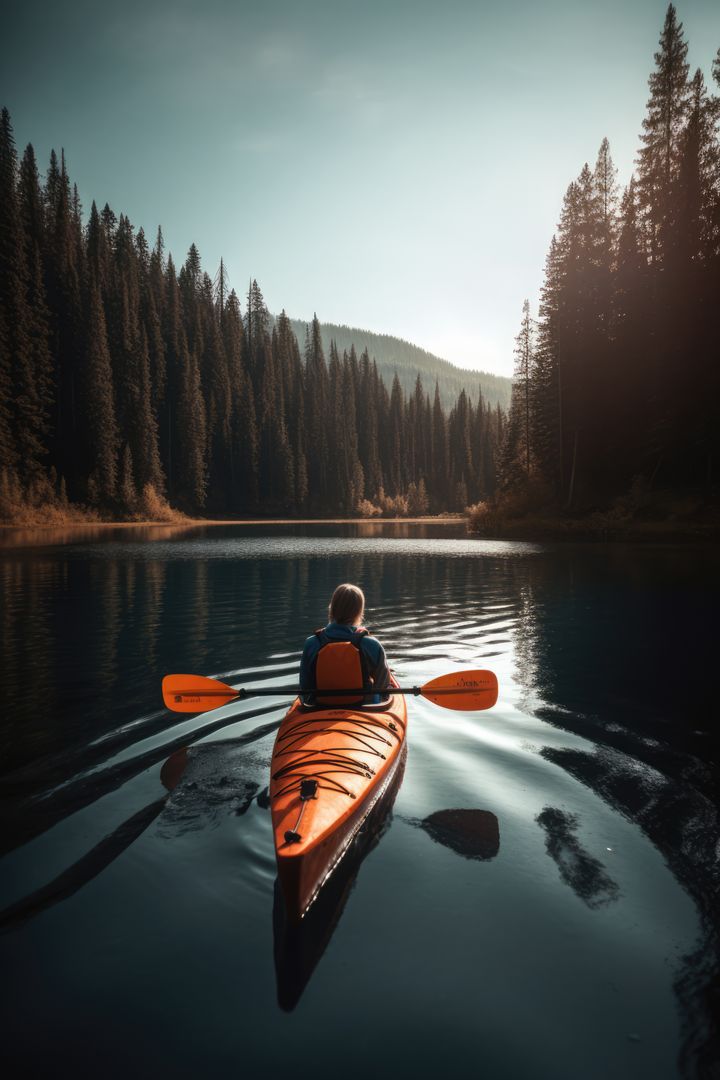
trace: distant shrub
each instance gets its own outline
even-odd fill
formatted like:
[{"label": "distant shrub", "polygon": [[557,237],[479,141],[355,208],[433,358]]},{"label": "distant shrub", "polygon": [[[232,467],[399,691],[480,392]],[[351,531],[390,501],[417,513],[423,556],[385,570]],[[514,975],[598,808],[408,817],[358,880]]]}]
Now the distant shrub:
[{"label": "distant shrub", "polygon": [[384,517],[397,517],[408,516],[409,512],[408,501],[407,495],[399,494],[395,496],[387,496],[382,489],[377,497]]},{"label": "distant shrub", "polygon": [[425,482],[422,477],[417,485],[413,482],[410,483],[407,494],[408,508],[410,514],[420,516],[424,515],[428,513],[429,505]]},{"label": "distant shrub", "polygon": [[188,520],[184,514],[172,507],[162,495],[158,492],[152,483],[146,484],[138,501],[137,511],[138,517],[142,520],[165,522],[182,522]]},{"label": "distant shrub", "polygon": [[58,482],[54,470],[39,474],[26,488],[22,485],[14,471],[7,468],[0,470],[0,521],[7,524],[31,526],[47,526],[100,521],[100,514],[80,504],[70,504],[67,499],[64,478]]},{"label": "distant shrub", "polygon": [[370,518],[380,516],[381,512],[381,508],[366,498],[361,498],[356,505],[356,511],[359,516],[366,518]]},{"label": "distant shrub", "polygon": [[468,519],[468,527],[473,531],[485,534],[494,534],[501,525],[504,519],[498,512],[494,504],[488,501],[480,501],[465,508],[465,514]]}]

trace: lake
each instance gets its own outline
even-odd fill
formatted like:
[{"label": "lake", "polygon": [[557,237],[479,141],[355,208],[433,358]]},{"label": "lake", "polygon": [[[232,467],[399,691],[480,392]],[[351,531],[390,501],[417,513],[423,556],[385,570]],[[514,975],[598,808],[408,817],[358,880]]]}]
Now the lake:
[{"label": "lake", "polygon": [[[13,1075],[143,1076],[292,1075],[298,1078],[461,1075],[561,1080],[712,1075],[718,1064],[718,742],[714,686],[720,558],[715,547],[531,544],[468,538],[461,524],[240,526],[5,533],[0,541],[4,706],[1,724],[3,810],[0,941],[4,978],[5,1055]],[[323,623],[332,588],[345,579],[362,585],[368,599],[367,625],[381,640],[402,686],[460,668],[491,667],[501,683],[497,707],[482,713],[455,713],[411,697],[405,770],[295,936],[286,933],[278,902],[267,786],[272,743],[290,696],[259,697],[193,718],[164,711],[159,686],[166,672],[205,673],[246,688],[292,684],[305,637]]]}]

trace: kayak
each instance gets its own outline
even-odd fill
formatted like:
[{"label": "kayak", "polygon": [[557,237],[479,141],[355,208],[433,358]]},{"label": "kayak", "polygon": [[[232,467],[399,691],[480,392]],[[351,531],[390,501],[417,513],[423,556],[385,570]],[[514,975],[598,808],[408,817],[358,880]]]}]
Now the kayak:
[{"label": "kayak", "polygon": [[404,695],[390,693],[388,700],[380,704],[342,707],[305,707],[298,697],[289,709],[278,730],[271,761],[271,780],[269,790],[279,882],[284,899],[288,922],[300,922],[345,854],[375,805],[390,786],[401,759],[407,730],[407,710]]},{"label": "kayak", "polygon": [[290,1012],[296,1007],[314,971],[332,938],[367,855],[378,845],[390,826],[394,801],[402,782],[407,750],[407,742],[401,751],[400,760],[394,771],[392,779],[353,838],[340,861],[301,920],[288,923],[286,915],[286,906],[279,879],[275,880],[273,911],[274,958],[278,1004],[283,1011]]}]

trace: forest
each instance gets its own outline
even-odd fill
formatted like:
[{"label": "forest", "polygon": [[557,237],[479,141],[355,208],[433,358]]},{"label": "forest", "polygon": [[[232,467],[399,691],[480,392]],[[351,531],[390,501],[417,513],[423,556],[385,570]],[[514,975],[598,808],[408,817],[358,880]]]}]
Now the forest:
[{"label": "forest", "polygon": [[[558,228],[549,247],[537,320],[523,307],[509,413],[461,390],[450,407],[418,378],[409,392],[395,374],[389,387],[369,353],[331,343],[326,356],[317,316],[299,337],[285,312],[273,318],[254,279],[240,302],[222,263],[211,279],[194,243],[179,270],[165,250],[160,227],[153,243],[123,215],[93,203],[86,221],[63,154],[53,154],[43,183],[31,144],[19,159],[7,108],[0,119],[0,517],[8,521],[28,511],[79,506],[106,519],[166,516],[174,508],[191,515],[360,515],[458,512],[475,503],[478,516],[503,504],[579,515],[651,488],[715,491],[720,433],[720,98],[708,91],[700,68],[691,77],[683,28],[670,3],[655,58],[634,175],[621,193],[608,139],[603,140],[593,169],[587,163],[565,193]],[[720,86],[720,49],[711,74]]]},{"label": "forest", "polygon": [[9,112],[4,108],[0,127],[0,513],[5,520],[21,517],[31,508],[49,511],[79,506],[109,518],[166,517],[173,507],[188,515],[419,514],[456,511],[493,493],[504,426],[503,410],[461,392],[452,408],[445,410],[436,384],[432,397],[418,375],[412,394],[404,392],[396,374],[389,389],[367,351],[330,349],[326,358],[316,316],[300,344],[285,313],[272,319],[256,281],[251,282],[242,306],[222,263],[213,279],[204,270],[195,244],[178,270],[165,252],[161,228],[151,248],[142,228],[135,230],[126,215],[92,205],[85,224],[76,186],[71,186],[64,156],[52,153],[45,183],[41,182],[32,144],[18,160]]},{"label": "forest", "polygon": [[[509,409],[512,379],[506,376],[460,367],[400,338],[390,335],[371,332],[360,328],[321,321],[323,347],[328,353],[333,339],[339,351],[348,350],[354,345],[359,354],[366,348],[377,364],[379,373],[389,386],[397,372],[402,387],[408,395],[412,393],[418,372],[426,385],[432,386],[438,381],[442,406],[448,410],[453,407],[462,389],[476,404],[479,394],[491,405],[500,404],[505,412]],[[304,340],[306,322],[291,318],[292,327],[299,340]]]},{"label": "forest", "polygon": [[[586,163],[565,193],[559,224],[547,255],[538,319],[533,319],[526,301],[516,345],[512,400],[499,471],[502,492],[527,493],[531,501],[579,512],[626,492],[661,488],[709,492],[717,486],[720,431],[720,140],[720,98],[708,92],[701,69],[690,75],[683,27],[672,4],[668,8],[649,83],[650,93],[634,174],[621,194],[607,138],[603,140],[593,169]],[[711,72],[720,86],[720,49]]]}]

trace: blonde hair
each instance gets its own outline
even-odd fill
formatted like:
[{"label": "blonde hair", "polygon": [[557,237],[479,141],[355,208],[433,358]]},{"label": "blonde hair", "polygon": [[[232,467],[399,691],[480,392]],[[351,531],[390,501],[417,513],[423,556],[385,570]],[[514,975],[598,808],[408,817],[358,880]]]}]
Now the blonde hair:
[{"label": "blonde hair", "polygon": [[360,588],[347,582],[338,586],[333,593],[329,606],[328,612],[330,620],[339,623],[352,625],[361,620],[364,613],[365,599],[364,594]]}]

